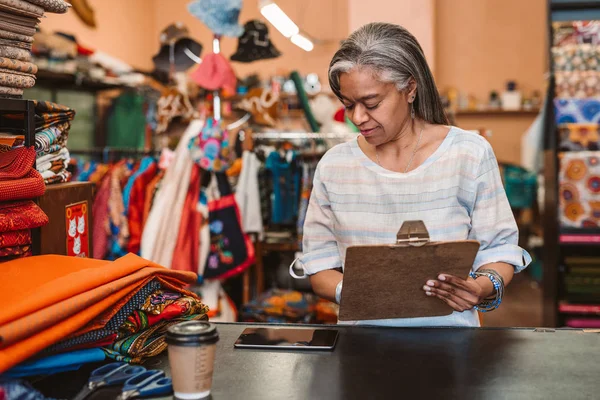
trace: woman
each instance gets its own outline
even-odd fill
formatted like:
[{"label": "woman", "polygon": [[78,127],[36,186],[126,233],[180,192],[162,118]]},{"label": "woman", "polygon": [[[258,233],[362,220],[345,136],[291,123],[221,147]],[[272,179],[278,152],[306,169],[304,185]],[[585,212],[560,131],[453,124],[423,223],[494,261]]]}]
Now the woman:
[{"label": "woman", "polygon": [[423,220],[433,241],[476,239],[481,244],[470,277],[466,280],[442,273],[423,283],[423,296],[435,296],[455,310],[451,315],[443,317],[363,321],[363,323],[394,326],[480,326],[476,310],[488,311],[499,306],[505,285],[531,261],[529,255],[518,246],[518,230],[503,187],[496,158],[489,143],[478,135],[448,125],[433,77],[418,41],[402,27],[383,23],[372,23],[359,29],[343,42],[330,64],[329,79],[333,91],[345,106],[348,116],[362,133],[357,139],[332,148],[319,163],[304,228],[303,256],[299,260],[310,280],[316,295],[339,302],[342,293],[344,256],[348,246],[394,243],[398,228],[407,220]]}]

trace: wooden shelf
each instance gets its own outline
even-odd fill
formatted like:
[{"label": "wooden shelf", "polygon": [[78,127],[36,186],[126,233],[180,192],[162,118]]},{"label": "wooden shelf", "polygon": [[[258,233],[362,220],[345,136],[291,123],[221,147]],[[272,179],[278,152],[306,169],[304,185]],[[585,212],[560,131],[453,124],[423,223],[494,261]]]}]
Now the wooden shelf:
[{"label": "wooden shelf", "polygon": [[36,75],[36,86],[63,89],[83,90],[92,92],[104,90],[124,88],[124,85],[109,83],[92,79],[88,77],[81,77],[77,75],[68,73],[61,73],[45,70],[39,70]]},{"label": "wooden shelf", "polygon": [[535,116],[539,114],[540,110],[538,109],[524,110],[526,109],[513,111],[497,109],[499,110],[462,110],[456,111],[455,117],[476,117],[509,116]]}]

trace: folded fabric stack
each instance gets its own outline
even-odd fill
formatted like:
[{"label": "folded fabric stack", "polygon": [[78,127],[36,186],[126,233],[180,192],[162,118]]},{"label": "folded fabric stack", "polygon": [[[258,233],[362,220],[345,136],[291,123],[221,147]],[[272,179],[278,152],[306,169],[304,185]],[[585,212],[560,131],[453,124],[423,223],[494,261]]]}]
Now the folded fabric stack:
[{"label": "folded fabric stack", "polygon": [[66,182],[71,181],[71,173],[67,171],[70,160],[69,152],[66,146],[71,122],[75,115],[75,111],[65,106],[53,103],[40,101],[35,101],[36,118],[36,124],[35,147],[37,157],[36,168],[41,174],[46,184]]},{"label": "folded fabric stack", "polygon": [[44,12],[61,13],[66,13],[70,5],[63,0],[0,0],[0,97],[19,98],[23,95],[23,90],[35,86],[37,67],[31,63],[32,57],[31,53],[33,38]]},{"label": "folded fabric stack", "polygon": [[316,307],[319,299],[312,293],[303,293],[296,291],[292,291],[276,289],[272,289],[262,295],[257,299],[243,306],[241,311],[240,320],[244,322],[279,323],[302,323],[307,324],[316,322]]},{"label": "folded fabric stack", "polygon": [[183,288],[197,281],[196,273],[171,270],[130,254],[113,262],[82,258],[48,255],[10,261],[0,267],[0,288],[11,301],[11,307],[0,308],[0,374],[11,376],[19,376],[43,373],[54,373],[77,368],[83,363],[99,361],[107,357],[121,361],[137,363],[166,350],[165,336],[167,328],[182,321],[207,319],[208,307],[201,302],[197,295]]},{"label": "folded fabric stack", "polygon": [[19,147],[0,154],[0,262],[19,257],[31,255],[31,229],[39,227],[48,223],[48,216],[31,200],[44,194],[45,186],[42,177],[33,167],[35,152],[34,148]]}]

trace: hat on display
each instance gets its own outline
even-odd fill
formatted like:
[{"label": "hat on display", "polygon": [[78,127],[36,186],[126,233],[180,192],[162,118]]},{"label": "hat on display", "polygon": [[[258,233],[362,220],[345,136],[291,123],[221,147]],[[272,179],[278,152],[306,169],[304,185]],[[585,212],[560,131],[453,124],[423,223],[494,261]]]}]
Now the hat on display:
[{"label": "hat on display", "polygon": [[197,69],[192,72],[191,77],[201,88],[208,90],[216,90],[223,89],[231,94],[235,93],[237,83],[237,79],[233,70],[228,60],[221,54],[212,53],[205,56],[202,62]]},{"label": "hat on display", "polygon": [[242,99],[238,105],[238,108],[251,113],[253,119],[256,124],[275,127],[277,123],[279,95],[269,89],[261,88],[255,88],[250,90],[246,96]]},{"label": "hat on display", "polygon": [[189,37],[190,36],[187,27],[180,22],[178,22],[170,25],[161,32],[160,39],[161,47],[158,54],[153,57],[153,61],[156,69],[165,72],[170,72],[171,61],[170,59],[171,47],[173,47],[173,63],[176,72],[180,72],[185,71],[197,63],[194,57],[200,58],[203,47],[202,45]]},{"label": "hat on display", "polygon": [[241,62],[250,62],[275,58],[279,57],[281,54],[274,46],[271,42],[267,25],[258,20],[250,20],[244,26],[244,34],[239,38],[237,52],[231,56],[231,60]]},{"label": "hat on display", "polygon": [[238,19],[242,5],[242,0],[195,0],[188,4],[188,11],[206,25],[214,34],[232,37],[238,37],[242,35],[243,29],[239,24]]}]

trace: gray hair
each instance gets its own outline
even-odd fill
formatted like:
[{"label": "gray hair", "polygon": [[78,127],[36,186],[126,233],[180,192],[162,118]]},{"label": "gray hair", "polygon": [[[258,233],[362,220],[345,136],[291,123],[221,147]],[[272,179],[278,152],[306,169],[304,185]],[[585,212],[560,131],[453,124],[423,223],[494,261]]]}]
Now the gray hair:
[{"label": "gray hair", "polygon": [[430,123],[447,125],[448,121],[432,74],[426,60],[422,49],[415,37],[403,27],[387,23],[370,23],[358,29],[342,42],[340,49],[336,52],[329,66],[329,83],[336,96],[341,99],[339,78],[341,73],[347,72],[356,67],[370,67],[377,73],[380,81],[394,83],[399,91],[406,90],[412,77],[417,82],[417,93],[414,105],[416,116]]}]

